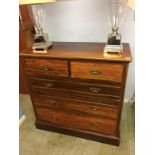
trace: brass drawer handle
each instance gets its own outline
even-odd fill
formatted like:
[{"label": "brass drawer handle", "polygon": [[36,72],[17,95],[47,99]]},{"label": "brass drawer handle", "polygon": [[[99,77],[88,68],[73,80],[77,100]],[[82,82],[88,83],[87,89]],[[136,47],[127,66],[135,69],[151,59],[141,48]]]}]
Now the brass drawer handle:
[{"label": "brass drawer handle", "polygon": [[40,70],[49,71],[53,69],[47,65],[43,65],[45,66],[35,67],[32,68],[34,69]]},{"label": "brass drawer handle", "polygon": [[96,111],[97,109],[97,107],[95,106],[91,106],[91,110]]},{"label": "brass drawer handle", "polygon": [[45,71],[50,71],[51,69],[52,68],[47,65],[45,65],[40,68]]},{"label": "brass drawer handle", "polygon": [[94,69],[92,70],[90,70],[89,73],[93,75],[100,75],[102,73],[98,70]]},{"label": "brass drawer handle", "polygon": [[47,87],[49,87],[49,88],[54,86],[54,84],[53,83],[45,82],[44,81],[44,85]]},{"label": "brass drawer handle", "polygon": [[97,93],[101,91],[101,88],[91,87],[90,86],[89,90],[94,93]]},{"label": "brass drawer handle", "polygon": [[58,119],[54,116],[49,117],[54,121],[56,121]]},{"label": "brass drawer handle", "polygon": [[56,105],[56,101],[51,99],[48,99],[48,104],[51,105]]},{"label": "brass drawer handle", "polygon": [[95,128],[98,128],[98,125],[96,123],[92,123],[91,126]]}]

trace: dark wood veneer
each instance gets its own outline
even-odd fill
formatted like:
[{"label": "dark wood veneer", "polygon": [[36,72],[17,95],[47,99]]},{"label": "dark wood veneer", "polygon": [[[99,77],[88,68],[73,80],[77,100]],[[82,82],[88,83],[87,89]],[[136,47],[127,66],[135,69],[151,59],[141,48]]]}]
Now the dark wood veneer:
[{"label": "dark wood veneer", "polygon": [[79,115],[92,117],[101,118],[117,119],[118,111],[118,106],[116,105],[110,105],[106,103],[98,104],[91,102],[86,102],[73,99],[69,98],[66,98],[58,96],[51,96],[51,97],[36,95],[32,95],[33,100],[33,104],[36,106],[47,107],[45,108],[50,108],[51,110],[62,111],[69,113],[74,114],[74,113]]},{"label": "dark wood veneer", "polygon": [[30,50],[26,50],[19,54],[24,64],[25,70],[29,84],[29,88],[36,118],[36,127],[39,128],[81,137],[111,144],[119,145],[120,139],[119,140],[120,130],[119,128],[123,103],[128,64],[132,61],[129,45],[126,43],[122,44],[124,49],[122,56],[116,58],[112,56],[108,57],[103,57],[103,50],[106,43],[78,43],[54,42],[53,47],[45,54],[35,54]]},{"label": "dark wood veneer", "polygon": [[116,136],[112,136],[96,133],[85,131],[83,131],[75,129],[74,130],[64,127],[58,127],[58,126],[47,123],[46,123],[43,121],[39,121],[37,120],[35,124],[36,126],[36,128],[50,131],[57,132],[63,134],[71,135],[72,136],[76,136],[82,138],[88,139],[89,140],[93,140],[95,141],[109,144],[119,146],[120,142],[120,141],[119,137],[120,138],[119,134],[116,138]]},{"label": "dark wood veneer", "polygon": [[45,121],[45,122],[59,126],[66,127],[71,129],[88,130],[86,131],[96,132],[101,134],[105,134],[113,136],[115,136],[117,123],[115,120],[103,118],[102,119],[89,117],[83,117],[80,115],[73,114],[61,112],[54,111],[47,108],[40,107],[36,107],[37,114],[40,121]]},{"label": "dark wood veneer", "polygon": [[112,95],[102,94],[103,95],[95,94],[89,93],[83,92],[79,92],[71,90],[67,90],[57,89],[51,88],[53,89],[46,88],[34,87],[36,88],[32,88],[31,90],[33,94],[47,95],[48,96],[58,95],[66,97],[67,96],[71,98],[77,98],[82,100],[86,99],[84,100],[90,100],[98,102],[96,101],[101,100],[102,100],[108,103],[114,104],[118,104],[117,100],[118,101],[120,101],[120,97]]},{"label": "dark wood veneer", "polygon": [[103,62],[78,62],[72,61],[71,64],[71,77],[76,78],[92,79],[107,80],[116,82],[120,82],[122,80],[123,66],[122,64],[113,63]]},{"label": "dark wood veneer", "polygon": [[118,57],[104,57],[103,54],[103,50],[105,46],[105,43],[94,43],[78,42],[80,43],[74,42],[53,42],[53,45],[51,49],[49,49],[47,53],[43,54],[36,53],[34,54],[31,49],[23,50],[21,54],[20,55],[25,57],[38,58],[50,58],[57,59],[78,60],[82,61],[83,60],[99,61],[106,62],[106,61],[111,62],[131,62],[132,60],[129,44],[127,43],[123,43],[123,52],[122,56]]},{"label": "dark wood veneer", "polygon": [[32,78],[30,79],[31,83],[32,88],[33,87],[37,87],[52,88],[60,89],[65,90],[79,91],[81,92],[92,93],[92,95],[100,94],[98,95],[107,94],[117,96],[121,95],[120,94],[121,87],[117,87],[113,86],[115,87],[104,85],[97,85],[89,83],[82,83],[74,82],[70,81],[70,82],[55,80],[48,80],[36,79]]}]

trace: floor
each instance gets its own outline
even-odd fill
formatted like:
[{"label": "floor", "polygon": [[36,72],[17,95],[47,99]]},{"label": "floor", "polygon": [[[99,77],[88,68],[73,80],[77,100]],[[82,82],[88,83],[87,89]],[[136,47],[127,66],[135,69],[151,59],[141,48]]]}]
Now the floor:
[{"label": "floor", "polygon": [[29,95],[20,95],[19,99],[25,115],[26,115],[26,119],[19,129],[19,137],[20,142],[19,146],[19,155],[134,155],[135,153],[135,147],[134,126],[134,109],[130,104],[126,103],[124,104],[122,116],[121,127],[121,140],[120,145],[119,147],[101,143],[84,139],[51,132],[36,129],[34,123],[35,123],[35,119],[30,98]]}]

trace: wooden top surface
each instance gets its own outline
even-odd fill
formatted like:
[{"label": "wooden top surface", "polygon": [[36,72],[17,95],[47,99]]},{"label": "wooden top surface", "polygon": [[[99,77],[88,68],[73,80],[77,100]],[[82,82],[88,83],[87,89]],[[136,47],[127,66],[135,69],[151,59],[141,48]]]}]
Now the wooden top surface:
[{"label": "wooden top surface", "polygon": [[126,62],[131,62],[132,60],[132,58],[130,48],[128,43],[123,43],[123,54],[120,56],[116,56],[118,57],[112,56],[113,55],[107,57],[103,56],[103,52],[105,44],[106,43],[96,43],[78,42],[53,42],[53,44],[52,48],[49,49],[47,53],[40,54],[38,53],[33,53],[31,48],[24,51],[20,52],[20,56],[35,57],[53,58],[66,59],[76,59],[93,60],[116,61],[121,62],[119,61]]}]

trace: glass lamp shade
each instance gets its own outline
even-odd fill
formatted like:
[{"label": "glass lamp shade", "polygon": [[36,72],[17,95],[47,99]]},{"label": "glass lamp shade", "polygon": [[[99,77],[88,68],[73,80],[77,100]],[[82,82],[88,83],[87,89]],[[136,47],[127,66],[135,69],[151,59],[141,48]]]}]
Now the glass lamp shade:
[{"label": "glass lamp shade", "polygon": [[127,8],[127,4],[128,0],[108,0],[107,5],[108,17],[109,23],[111,27],[111,28],[116,27],[120,27],[121,24],[124,16],[126,12]]},{"label": "glass lamp shade", "polygon": [[36,28],[36,30],[38,34],[42,34],[43,32],[43,27],[45,20],[46,13],[43,3],[42,5],[38,4],[36,5],[31,5],[32,12],[33,16],[33,19],[32,17],[35,26]]}]

